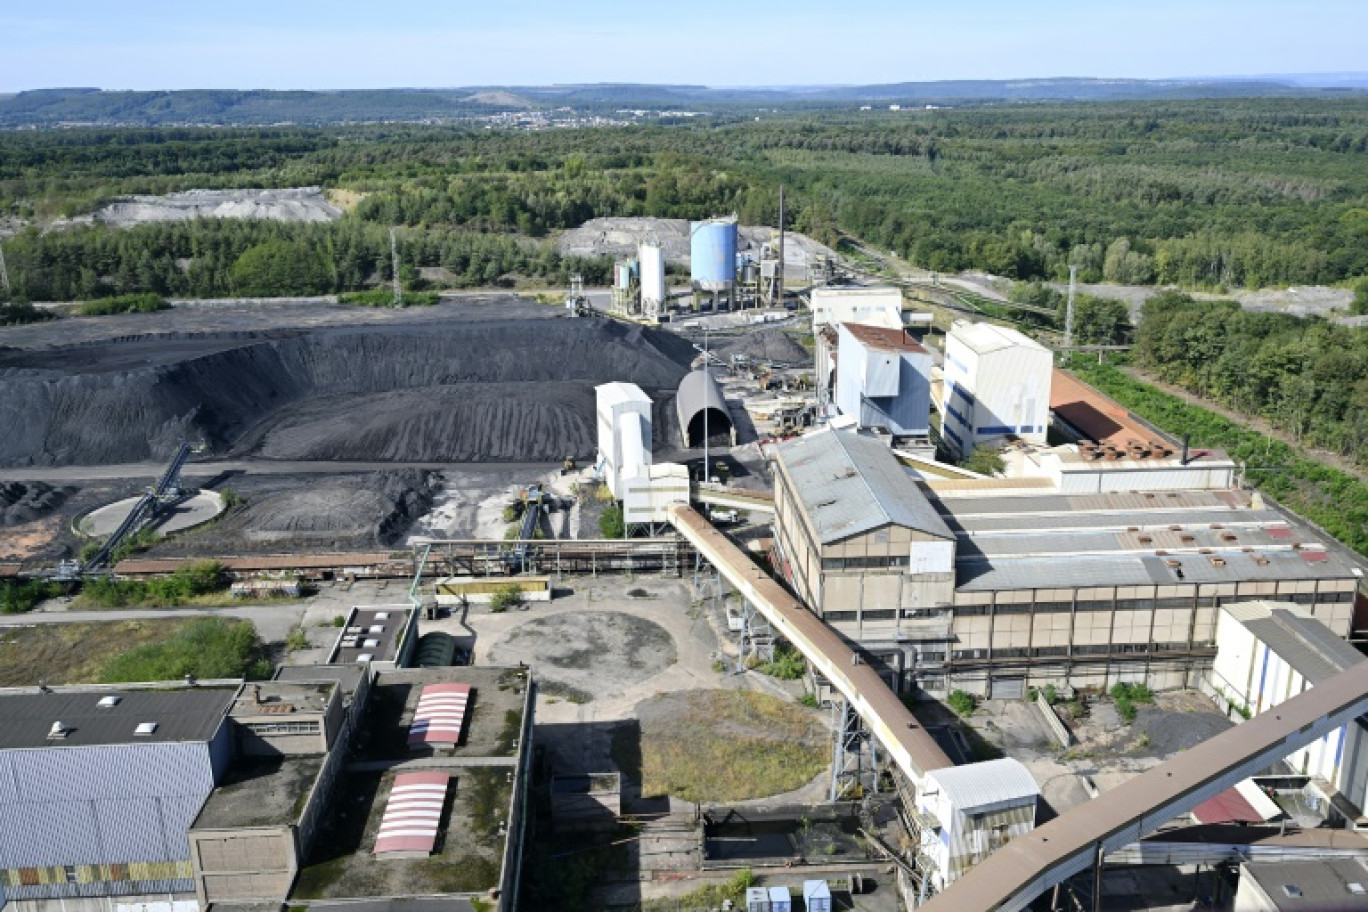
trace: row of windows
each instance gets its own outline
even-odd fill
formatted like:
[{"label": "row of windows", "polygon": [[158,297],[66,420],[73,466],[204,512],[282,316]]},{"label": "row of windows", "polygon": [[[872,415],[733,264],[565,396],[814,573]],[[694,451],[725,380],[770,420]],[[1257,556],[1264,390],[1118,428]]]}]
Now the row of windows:
[{"label": "row of windows", "polygon": [[[998,648],[991,651],[992,658],[1017,658],[1040,657],[1090,656],[1166,652],[1186,652],[1192,649],[1205,649],[1214,648],[1214,641],[1196,642],[1191,647],[1185,642],[1094,644],[1073,645],[1071,654],[1069,646],[1049,646],[1029,648]],[[959,660],[988,658],[990,653],[986,648],[974,649],[959,649],[951,651],[952,658]]]},{"label": "row of windows", "polygon": [[76,865],[11,868],[0,869],[0,886],[14,888],[29,886],[141,881],[185,880],[194,876],[190,861],[114,863],[98,865]]},{"label": "row of windows", "polygon": [[832,558],[824,558],[821,563],[823,570],[830,571],[896,569],[906,569],[909,565],[909,555],[890,555],[888,556]]},{"label": "row of windows", "polygon": [[246,726],[253,733],[259,735],[290,734],[317,734],[320,730],[320,724],[316,721],[310,722],[284,722],[262,723],[251,723]]},{"label": "row of windows", "polygon": [[[979,605],[959,606],[954,609],[955,615],[960,617],[1021,614],[1034,613],[1038,614],[1100,611],[1147,610],[1160,609],[1179,610],[1216,607],[1250,599],[1254,596],[1203,596],[1198,598],[1188,597],[1124,599],[1097,601],[1080,601],[1075,604],[1067,602],[1047,602],[1000,604],[996,606]],[[1352,602],[1356,593],[1350,592],[1284,594],[1265,597],[1279,601],[1290,601],[1301,605],[1334,604]]]}]

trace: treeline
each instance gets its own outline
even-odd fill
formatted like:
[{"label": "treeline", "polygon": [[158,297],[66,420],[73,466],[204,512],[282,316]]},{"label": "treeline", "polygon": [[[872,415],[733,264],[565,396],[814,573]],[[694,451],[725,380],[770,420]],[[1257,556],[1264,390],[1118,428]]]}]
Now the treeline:
[{"label": "treeline", "polygon": [[1132,352],[1136,365],[1160,378],[1250,416],[1256,416],[1291,435],[1297,443],[1330,450],[1361,464],[1368,464],[1368,334],[1318,318],[1244,311],[1234,302],[1195,302],[1186,295],[1166,291],[1145,303]]},{"label": "treeline", "polygon": [[[43,235],[28,231],[5,243],[5,253],[16,294],[21,300],[90,300],[134,294],[187,297],[315,295],[363,289],[392,278],[389,234],[385,226],[353,220],[322,224],[293,224],[265,221],[204,220],[179,223],[157,223],[120,230],[91,226]],[[418,269],[429,267],[445,269],[445,284],[460,288],[512,285],[516,277],[536,277],[563,284],[576,271],[592,283],[605,283],[611,274],[611,261],[562,257],[549,242],[448,228],[403,232],[400,245],[404,284],[413,290],[427,286]]]},{"label": "treeline", "polygon": [[[890,113],[814,112],[743,122],[519,132],[419,125],[233,130],[82,130],[0,133],[0,218],[43,219],[89,211],[112,196],[192,188],[321,186],[348,191],[359,201],[339,226],[151,227],[149,236],[107,228],[29,233],[5,244],[29,260],[19,294],[34,299],[53,297],[55,288],[104,293],[222,294],[232,292],[231,270],[247,247],[279,240],[299,244],[326,262],[327,270],[302,269],[297,294],[313,288],[350,289],[385,276],[376,227],[408,226],[410,243],[461,248],[502,259],[499,265],[458,268],[460,285],[527,269],[536,277],[557,274],[538,248],[523,243],[604,215],[696,218],[735,211],[747,223],[776,224],[778,186],[788,187],[788,224],[830,244],[846,232],[934,271],[985,270],[1018,280],[1063,280],[1074,265],[1083,280],[1221,287],[1338,282],[1368,275],[1368,110],[1352,100],[1247,99],[1214,101],[1009,106]],[[455,236],[498,236],[488,249]],[[47,262],[62,261],[67,278],[52,278]],[[430,254],[413,266],[446,265]]]}]

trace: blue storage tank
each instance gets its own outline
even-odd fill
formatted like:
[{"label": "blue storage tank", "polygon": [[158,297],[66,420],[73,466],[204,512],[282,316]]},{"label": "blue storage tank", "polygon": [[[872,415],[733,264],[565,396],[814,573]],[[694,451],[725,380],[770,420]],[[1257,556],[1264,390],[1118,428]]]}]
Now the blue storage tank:
[{"label": "blue storage tank", "polygon": [[737,241],[737,223],[735,217],[714,219],[691,223],[691,279],[703,289],[710,291],[722,291],[731,287],[735,280]]}]

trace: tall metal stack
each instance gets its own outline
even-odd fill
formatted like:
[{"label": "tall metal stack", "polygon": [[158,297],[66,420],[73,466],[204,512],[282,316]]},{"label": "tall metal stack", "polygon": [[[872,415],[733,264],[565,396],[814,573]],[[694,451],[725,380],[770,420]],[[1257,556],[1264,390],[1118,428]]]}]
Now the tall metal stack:
[{"label": "tall metal stack", "polygon": [[734,306],[735,297],[738,229],[736,215],[691,223],[691,278],[696,306],[705,294],[709,296],[715,311],[723,298],[730,307]]},{"label": "tall metal stack", "polygon": [[653,240],[648,240],[639,246],[640,294],[641,315],[645,321],[658,323],[665,304],[667,294],[664,255],[659,243]]}]

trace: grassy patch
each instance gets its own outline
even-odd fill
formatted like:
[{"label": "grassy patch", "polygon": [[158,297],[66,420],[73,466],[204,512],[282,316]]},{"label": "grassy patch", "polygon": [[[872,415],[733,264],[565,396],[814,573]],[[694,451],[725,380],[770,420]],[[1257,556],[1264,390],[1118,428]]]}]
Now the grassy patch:
[{"label": "grassy patch", "polygon": [[84,316],[121,314],[128,313],[149,313],[165,309],[169,306],[162,297],[154,293],[137,293],[83,301],[78,312]]},{"label": "grassy patch", "polygon": [[62,587],[58,584],[36,580],[22,582],[9,580],[0,580],[0,613],[7,614],[24,613],[30,611],[44,600],[56,597],[62,593]]},{"label": "grassy patch", "polygon": [[[640,742],[640,781],[644,796],[672,795],[690,801],[734,801],[770,796],[797,788],[810,781],[827,766],[826,732],[809,710],[763,693],[729,690],[710,690],[670,696],[667,712],[647,712],[650,721],[644,722]],[[631,746],[614,739],[615,757],[624,773],[630,773],[629,757],[618,755]]]},{"label": "grassy patch", "polygon": [[261,654],[261,644],[251,623],[211,618],[199,618],[192,620],[167,637],[135,647],[109,659],[100,670],[99,681],[109,683],[174,680],[190,675],[200,678],[265,677],[270,674],[271,665]]},{"label": "grassy patch", "polygon": [[0,687],[34,686],[40,678],[51,684],[93,683],[101,680],[102,670],[113,658],[130,649],[159,642],[174,636],[192,620],[184,618],[168,618],[153,620],[127,620],[87,623],[42,624],[30,627],[7,628],[0,632]]},{"label": "grassy patch", "polygon": [[[373,307],[395,307],[393,291],[389,289],[378,289],[374,290],[339,294],[339,302],[346,304]],[[436,305],[440,297],[437,292],[424,291],[420,292],[406,291],[401,293],[399,306],[403,307]]]},{"label": "grassy patch", "polygon": [[170,607],[189,603],[192,598],[225,593],[228,585],[220,563],[209,561],[195,563],[180,569],[168,576],[145,580],[120,580],[97,578],[87,580],[76,603],[78,608]]},{"label": "grassy patch", "polygon": [[725,901],[730,900],[735,908],[743,901],[745,890],[755,884],[754,874],[748,869],[743,869],[734,873],[728,881],[703,887],[683,896],[647,901],[641,907],[644,912],[675,912],[679,910],[709,909],[722,908]]}]

